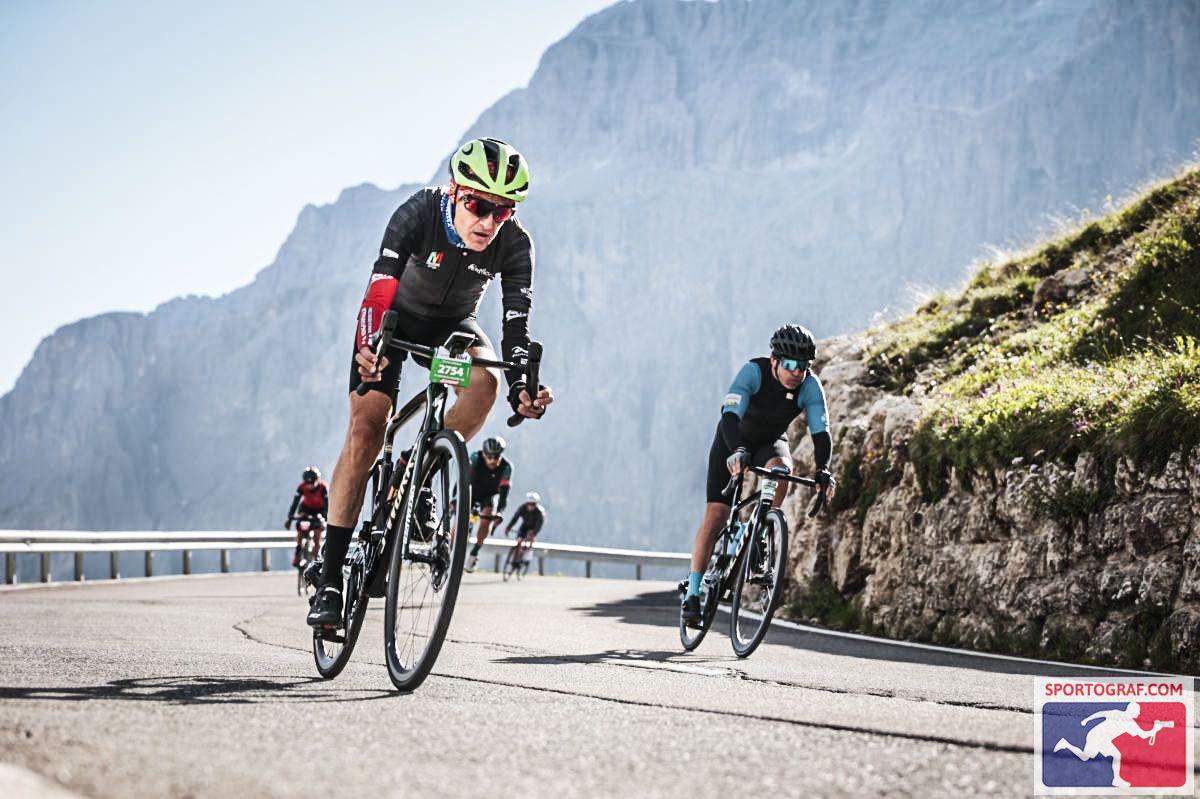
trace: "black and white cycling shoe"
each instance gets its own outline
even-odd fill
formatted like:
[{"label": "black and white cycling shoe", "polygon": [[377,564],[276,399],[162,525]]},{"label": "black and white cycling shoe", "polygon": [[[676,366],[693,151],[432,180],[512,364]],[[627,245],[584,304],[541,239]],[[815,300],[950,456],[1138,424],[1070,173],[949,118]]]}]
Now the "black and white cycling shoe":
[{"label": "black and white cycling shoe", "polygon": [[307,618],[307,623],[314,628],[342,627],[342,607],[343,603],[341,590],[334,586],[324,586],[319,588]]}]

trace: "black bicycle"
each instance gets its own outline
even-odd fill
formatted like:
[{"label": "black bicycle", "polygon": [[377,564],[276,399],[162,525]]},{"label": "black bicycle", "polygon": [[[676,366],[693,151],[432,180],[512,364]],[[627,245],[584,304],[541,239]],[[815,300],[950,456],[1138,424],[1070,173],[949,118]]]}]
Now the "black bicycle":
[{"label": "black bicycle", "polygon": [[306,577],[306,572],[311,564],[316,560],[317,548],[314,533],[324,530],[324,524],[319,524],[315,518],[307,515],[291,516],[292,521],[296,522],[297,532],[304,533],[300,549],[300,556],[296,566],[297,574],[297,594],[310,599],[315,591],[315,584]]},{"label": "black bicycle", "polygon": [[507,581],[514,576],[520,581],[528,572],[531,564],[531,552],[534,546],[531,542],[527,548],[523,543],[523,539],[518,538],[508,552],[505,557],[502,569],[502,581]]},{"label": "black bicycle", "polygon": [[[397,319],[395,312],[385,313],[374,349],[377,357],[393,348],[430,359],[430,384],[393,414],[386,429],[382,453],[370,472],[370,488],[372,501],[343,566],[344,594],[342,627],[314,630],[313,651],[318,672],[329,679],[340,673],[354,649],[371,598],[385,597],[385,658],[391,682],[400,690],[412,691],[426,678],[440,651],[454,609],[462,573],[469,526],[470,478],[468,454],[461,435],[443,426],[448,384],[466,386],[473,365],[511,369],[517,366],[505,361],[476,358],[465,352],[473,343],[472,335],[454,332],[440,349],[392,339]],[[398,431],[423,408],[426,413],[405,461],[393,461],[393,441]],[[537,386],[537,367],[542,348],[535,341],[529,348],[528,385]],[[508,424],[517,425],[524,417],[514,414]],[[358,388],[361,395],[370,389],[365,383]]]},{"label": "black bicycle", "polygon": [[[779,480],[811,487],[820,485],[814,479],[792,476],[782,469],[769,470],[759,467],[750,467],[731,479],[723,492],[726,497],[734,492],[728,522],[716,540],[708,568],[702,579],[700,597],[701,619],[698,627],[689,627],[681,619],[679,629],[681,642],[685,650],[692,651],[701,643],[711,626],[720,602],[730,602],[730,634],[733,650],[738,657],[748,657],[761,642],[782,596],[787,567],[788,529],[781,510],[772,507]],[[746,472],[752,472],[762,477],[758,490],[744,499],[740,499]],[[809,518],[815,516],[824,504],[824,494],[819,492],[808,513]],[[740,512],[749,506],[750,510],[746,520],[739,519]]]}]

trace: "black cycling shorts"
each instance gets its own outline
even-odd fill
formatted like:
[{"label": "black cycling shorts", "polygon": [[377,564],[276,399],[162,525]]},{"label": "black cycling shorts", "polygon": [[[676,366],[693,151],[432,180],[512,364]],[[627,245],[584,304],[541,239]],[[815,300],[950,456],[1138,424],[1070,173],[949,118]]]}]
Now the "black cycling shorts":
[{"label": "black cycling shorts", "polygon": [[499,493],[499,489],[493,485],[482,487],[472,484],[471,495],[473,505],[482,511],[490,508],[494,514],[498,505]]},{"label": "black cycling shorts", "polygon": [[[460,330],[475,337],[474,347],[484,347],[495,352],[492,343],[473,316],[462,319],[425,320],[408,314],[400,313],[394,338],[428,346],[441,346],[451,334]],[[379,381],[370,383],[370,390],[387,394],[394,404],[399,387],[401,375],[401,365],[408,353],[394,348],[385,353],[389,362]],[[355,357],[357,350],[351,356],[349,391],[354,392],[361,382]],[[429,359],[414,355],[414,360],[423,367],[429,367]]]},{"label": "black cycling shorts", "polygon": [[327,519],[328,512],[326,508],[315,509],[307,506],[301,503],[298,508],[295,515],[299,517],[308,517],[312,518],[318,516],[323,520]]},{"label": "black cycling shorts", "polygon": [[[731,477],[726,462],[731,453],[718,430],[709,455],[706,491],[707,501],[731,505],[732,497],[721,496]],[[770,460],[777,457],[783,460],[785,466],[791,471],[793,465],[786,435],[758,446],[748,445],[752,465],[762,467]]]},{"label": "black cycling shorts", "polygon": [[522,528],[517,531],[516,539],[520,540],[528,538],[531,540],[536,539],[536,537],[540,531],[540,529],[536,530]]}]

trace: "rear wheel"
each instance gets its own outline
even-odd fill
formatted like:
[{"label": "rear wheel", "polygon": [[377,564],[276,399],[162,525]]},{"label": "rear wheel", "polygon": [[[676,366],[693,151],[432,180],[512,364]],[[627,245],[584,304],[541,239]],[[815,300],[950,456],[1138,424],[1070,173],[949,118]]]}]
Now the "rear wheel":
[{"label": "rear wheel", "polygon": [[334,678],[342,671],[351,656],[364,620],[369,599],[364,589],[365,573],[361,550],[354,550],[351,555],[349,572],[344,589],[343,614],[343,626],[341,630],[328,631],[322,630],[313,632],[313,653],[318,672],[325,678]]},{"label": "rear wheel", "polygon": [[[447,632],[457,598],[469,532],[467,504],[456,501],[459,496],[469,496],[469,464],[465,446],[458,432],[443,430],[433,436],[428,445],[418,478],[411,487],[395,531],[390,531],[395,543],[391,554],[387,585],[385,616],[385,655],[391,681],[399,690],[413,690],[423,682],[435,662]],[[415,500],[423,489],[429,489],[432,498],[431,527],[418,527],[414,520]]]},{"label": "rear wheel", "polygon": [[731,602],[731,642],[736,655],[743,658],[749,656],[763,640],[774,612],[780,602],[787,565],[787,525],[782,513],[777,509],[771,509],[763,517],[757,529],[750,531],[745,554],[735,582]]},{"label": "rear wheel", "polygon": [[[686,651],[691,651],[698,647],[711,627],[717,610],[719,594],[721,589],[719,576],[721,572],[720,560],[719,556],[713,556],[701,584],[700,597],[701,620],[698,628],[688,627],[680,617],[679,630],[681,643]],[[725,537],[721,536],[717,542],[716,547],[724,547]]]}]

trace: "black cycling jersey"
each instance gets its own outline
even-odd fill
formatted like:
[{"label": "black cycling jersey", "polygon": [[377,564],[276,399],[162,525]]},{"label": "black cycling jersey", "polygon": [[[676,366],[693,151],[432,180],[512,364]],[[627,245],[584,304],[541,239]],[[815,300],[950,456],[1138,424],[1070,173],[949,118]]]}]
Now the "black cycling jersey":
[{"label": "black cycling jersey", "polygon": [[505,528],[506,534],[519,520],[520,524],[519,535],[536,535],[544,525],[546,514],[545,509],[540,504],[525,502],[517,509]]},{"label": "black cycling jersey", "polygon": [[500,495],[496,510],[500,512],[505,508],[510,489],[513,470],[511,463],[501,456],[495,468],[489,468],[481,451],[477,451],[470,456],[472,501],[488,504],[493,496]]},{"label": "black cycling jersey", "polygon": [[[531,238],[515,217],[504,223],[491,244],[483,252],[475,252],[449,239],[447,214],[452,212],[445,190],[439,187],[419,190],[394,212],[387,226],[372,274],[372,284],[390,277],[399,281],[389,302],[392,308],[427,320],[462,319],[474,316],[489,282],[499,274],[503,293],[502,359],[522,364],[526,361],[529,345],[528,322],[532,301],[534,250]],[[521,370],[510,370],[507,376],[510,384],[521,378]]]},{"label": "black cycling jersey", "polygon": [[819,379],[810,371],[798,388],[788,389],[772,375],[770,357],[757,357],[747,362],[735,378],[723,403],[722,412],[737,417],[738,423],[732,428],[721,427],[731,450],[741,446],[757,446],[771,441],[784,434],[793,420],[804,411],[809,432],[813,434],[828,431],[826,399]]}]

